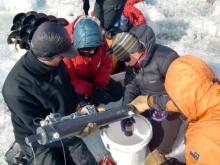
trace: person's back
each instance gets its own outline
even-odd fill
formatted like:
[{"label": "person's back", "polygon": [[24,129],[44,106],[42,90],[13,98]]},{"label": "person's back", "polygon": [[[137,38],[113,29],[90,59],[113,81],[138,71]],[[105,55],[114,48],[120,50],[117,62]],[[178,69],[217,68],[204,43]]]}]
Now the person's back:
[{"label": "person's back", "polygon": [[[70,83],[68,75],[62,62],[57,68],[49,67],[45,65],[40,63],[34,56],[30,51],[19,60],[9,74],[4,84],[2,92],[6,103],[8,104],[10,109],[12,113],[12,118],[16,140],[16,141],[24,143],[24,137],[34,133],[36,126],[32,120],[37,117],[44,119],[50,113],[61,113],[61,115],[66,115],[70,113],[75,109],[76,109],[77,103],[76,97],[74,96],[74,92]],[[27,103],[36,105],[31,107]],[[20,102],[25,104],[21,106]],[[33,110],[34,114],[31,112]],[[56,95],[56,97],[53,96]]]},{"label": "person's back", "polygon": [[[49,22],[41,24],[34,34],[31,48],[15,65],[6,79],[2,91],[4,99],[9,108],[11,115],[15,138],[15,142],[19,144],[23,153],[26,157],[29,164],[33,159],[33,155],[29,146],[25,142],[25,137],[29,136],[36,133],[36,129],[39,125],[39,120],[45,119],[45,117],[51,113],[59,113],[62,115],[67,115],[74,112],[79,101],[72,88],[68,74],[62,61],[64,56],[72,57],[76,54],[71,45],[68,35],[63,26]],[[63,143],[66,155],[70,158],[66,161],[70,163],[74,161],[77,164],[88,164],[90,161],[93,165],[96,161],[81,140],[77,138],[71,138],[73,139]],[[65,162],[59,152],[62,152],[61,144],[52,145],[52,144],[47,146],[43,146],[39,145],[33,146],[33,150],[35,153],[37,162],[40,164],[55,164]],[[89,158],[84,160],[76,154],[82,154],[82,152],[86,152],[88,154]],[[78,149],[73,146],[78,145]],[[71,153],[68,148],[72,150]]]},{"label": "person's back", "polygon": [[[121,98],[122,92],[121,86],[110,78],[112,67],[112,57],[107,52],[108,47],[101,34],[101,30],[96,21],[91,17],[80,17],[77,21],[71,24],[66,28],[70,36],[72,37],[72,41],[74,45],[74,48],[78,50],[77,56],[73,58],[65,58],[64,62],[71,78],[71,82],[74,88],[75,92],[84,98],[89,98],[93,99],[93,103],[97,104],[100,103],[106,103],[110,101],[110,98],[113,98],[112,101],[116,101]],[[109,98],[104,100],[103,95],[111,93],[113,94]],[[107,89],[113,87],[118,89],[117,92]],[[100,92],[100,88],[105,89],[109,91],[104,93]],[[96,90],[98,88],[99,92]]]},{"label": "person's back", "polygon": [[[179,57],[175,51],[168,47],[161,45],[155,43],[156,38],[153,30],[149,26],[145,25],[139,25],[134,27],[127,33],[123,32],[116,35],[113,41],[113,51],[119,58],[127,66],[126,70],[125,81],[125,90],[123,104],[125,105],[130,103],[137,97],[143,95],[145,96],[150,95],[162,95],[166,94],[164,86],[164,82],[167,70],[169,66],[173,61]],[[157,149],[161,153],[165,155],[171,151],[174,142],[181,124],[181,121],[179,117],[179,114],[173,113],[168,114],[168,117],[161,116],[161,119],[155,119],[152,112],[145,115],[153,119],[151,123],[153,127],[153,137],[149,145],[151,150]],[[148,104],[147,101],[146,99],[146,104]]]},{"label": "person's back", "polygon": [[[130,50],[132,54],[136,51],[140,51],[141,55],[137,62],[133,65],[128,64],[126,70],[125,85],[129,85],[125,88],[129,88],[130,84],[136,84],[138,88],[139,94],[161,94],[165,93],[164,83],[166,72],[170,63],[175,59],[179,57],[175,51],[170,48],[156,43],[156,39],[155,35],[153,31],[149,26],[145,25],[139,25],[134,27],[127,33],[119,33],[113,41],[113,49],[114,53],[118,55],[119,60],[126,62],[127,59],[131,59]],[[128,89],[127,94],[125,93],[124,103],[126,104],[133,100],[137,95],[128,94],[131,93],[136,92]],[[134,45],[135,39],[139,41],[137,41],[141,45]],[[134,50],[136,49],[142,49],[140,50]],[[132,43],[134,46],[132,48]]]},{"label": "person's back", "polygon": [[108,38],[110,38],[119,32],[123,32],[128,31],[133,27],[140,24],[146,24],[147,21],[141,11],[135,7],[135,3],[143,2],[143,0],[126,0],[128,1],[122,0],[97,0],[95,4],[94,13],[95,16],[99,19],[101,23],[101,27],[105,30]]},{"label": "person's back", "polygon": [[220,104],[219,100],[220,96],[220,86],[218,82],[216,77],[211,69],[200,59],[194,56],[188,55],[179,58],[172,63],[169,68],[167,74],[165,82],[165,87],[171,99],[177,107],[176,112],[181,112],[186,118],[189,124],[186,134],[186,147],[185,151],[186,161],[187,165],[202,164],[216,165],[220,163],[219,150],[220,152]]}]

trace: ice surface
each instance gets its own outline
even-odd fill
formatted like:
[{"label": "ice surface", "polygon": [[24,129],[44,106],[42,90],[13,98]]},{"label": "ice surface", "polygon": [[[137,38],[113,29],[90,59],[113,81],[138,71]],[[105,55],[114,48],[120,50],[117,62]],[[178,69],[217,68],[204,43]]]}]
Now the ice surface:
[{"label": "ice surface", "polygon": [[[220,78],[220,58],[219,54],[220,50],[220,0],[175,0],[177,1],[169,0],[146,0],[144,4],[137,4],[136,6],[141,9],[148,21],[149,25],[151,25],[157,35],[157,40],[158,42],[169,46],[174,49],[180,54],[194,54],[200,57],[207,62],[208,62],[218,76]],[[44,12],[47,14],[53,14],[57,16],[66,18],[70,21],[82,12],[81,5],[82,7],[82,0],[0,0],[0,48],[1,52],[0,59],[0,91],[7,74],[18,58],[12,55],[6,42],[7,36],[10,32],[10,28],[12,24],[12,17],[18,12],[25,12],[31,10],[35,10],[39,12]],[[10,113],[9,113],[1,95],[0,96],[0,107],[1,111],[0,120],[0,164],[2,165],[6,164],[4,161],[4,153],[13,141],[13,137],[12,128],[10,120]],[[88,144],[95,149],[98,144],[98,140],[93,144]],[[94,0],[91,0],[91,9],[94,5]],[[103,153],[99,152],[97,155],[100,157]],[[93,138],[97,138],[95,134]]]}]

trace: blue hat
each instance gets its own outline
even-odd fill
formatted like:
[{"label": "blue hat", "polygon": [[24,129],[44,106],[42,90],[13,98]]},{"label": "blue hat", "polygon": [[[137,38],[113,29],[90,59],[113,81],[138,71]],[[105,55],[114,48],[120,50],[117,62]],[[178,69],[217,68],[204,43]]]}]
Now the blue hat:
[{"label": "blue hat", "polygon": [[81,18],[76,24],[74,28],[74,34],[73,32],[74,42],[74,48],[77,49],[88,48],[93,47],[97,47],[101,45],[103,41],[102,35],[100,29],[98,25],[95,21],[90,18]]}]

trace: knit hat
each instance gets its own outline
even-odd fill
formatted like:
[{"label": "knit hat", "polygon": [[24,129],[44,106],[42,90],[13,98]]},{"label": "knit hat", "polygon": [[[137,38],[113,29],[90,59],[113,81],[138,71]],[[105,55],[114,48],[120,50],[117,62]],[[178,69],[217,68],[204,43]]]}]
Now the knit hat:
[{"label": "knit hat", "polygon": [[31,43],[31,49],[35,55],[36,57],[41,58],[47,60],[51,59],[57,56],[62,55],[68,57],[72,57],[76,55],[77,54],[76,50],[72,47],[71,42],[69,36],[67,32],[63,26],[53,22],[44,22],[37,28],[33,35],[33,37]]},{"label": "knit hat", "polygon": [[113,53],[117,56],[120,61],[123,61],[129,58],[131,53],[141,51],[139,50],[143,49],[143,45],[139,42],[138,38],[131,34],[127,32],[121,32],[123,33],[119,33],[114,37],[112,46],[113,50]]}]

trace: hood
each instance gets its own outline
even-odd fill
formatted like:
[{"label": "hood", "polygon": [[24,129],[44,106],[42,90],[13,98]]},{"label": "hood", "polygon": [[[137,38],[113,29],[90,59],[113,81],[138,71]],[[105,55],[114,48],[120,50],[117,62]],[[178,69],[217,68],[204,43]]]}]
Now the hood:
[{"label": "hood", "polygon": [[83,17],[79,19],[78,19],[74,26],[73,39],[74,37],[74,46],[76,49],[93,47],[97,47],[101,45],[103,41],[102,34],[101,35],[101,30],[99,27],[97,22],[93,19],[89,17]]},{"label": "hood", "polygon": [[208,66],[207,64],[200,59],[194,56],[190,55],[186,55],[179,58],[174,61],[170,66],[167,72],[165,83],[165,88],[168,94],[173,101],[177,106],[180,111],[184,114],[188,121],[196,121],[200,119],[206,115],[206,114],[215,109],[214,107],[219,104],[220,92],[220,87],[216,80],[217,80],[212,70]]},{"label": "hood", "polygon": [[129,32],[134,35],[138,38],[140,43],[142,43],[147,50],[147,55],[143,61],[143,63],[147,63],[148,59],[152,56],[156,43],[155,44],[156,40],[155,34],[152,29],[152,28],[147,25],[143,24],[139,25],[138,25],[132,28]]}]

